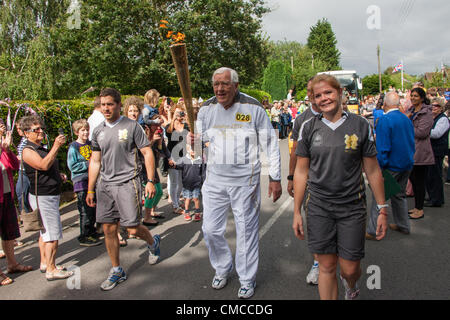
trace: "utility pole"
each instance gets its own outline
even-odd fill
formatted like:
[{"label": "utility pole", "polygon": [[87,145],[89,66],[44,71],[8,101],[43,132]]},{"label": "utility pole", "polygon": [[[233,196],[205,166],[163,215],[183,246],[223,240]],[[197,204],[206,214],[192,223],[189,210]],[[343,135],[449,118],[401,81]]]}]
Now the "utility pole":
[{"label": "utility pole", "polygon": [[291,69],[293,73],[294,71],[294,59],[292,55],[291,57]]},{"label": "utility pole", "polygon": [[378,45],[377,48],[378,65],[379,82],[379,93],[383,92],[382,91],[382,82],[381,73],[380,56],[380,45]]}]

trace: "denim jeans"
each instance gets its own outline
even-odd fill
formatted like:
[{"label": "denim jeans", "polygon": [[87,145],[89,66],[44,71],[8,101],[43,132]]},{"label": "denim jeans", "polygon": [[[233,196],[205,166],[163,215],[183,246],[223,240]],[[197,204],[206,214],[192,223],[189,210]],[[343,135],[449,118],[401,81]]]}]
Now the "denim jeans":
[{"label": "denim jeans", "polygon": [[77,204],[78,210],[80,214],[80,235],[78,238],[79,242],[83,240],[87,237],[94,235],[96,232],[95,221],[96,223],[96,211],[95,207],[91,207],[87,205],[86,200],[87,192],[88,191],[84,190],[77,193]]},{"label": "denim jeans", "polygon": [[[408,180],[411,171],[398,172],[390,171],[389,172],[395,179],[400,186],[402,191],[391,197],[390,201],[391,203],[391,207],[389,211],[390,215],[392,215],[394,222],[398,227],[405,231],[410,231],[410,223],[408,213],[408,207],[406,195],[405,191]],[[377,235],[376,234],[377,220],[378,219],[377,204],[372,192],[372,202],[370,210],[368,217],[369,217],[366,232],[373,236]]]},{"label": "denim jeans", "polygon": [[[24,209],[27,213],[32,211],[31,207],[29,203],[28,194],[29,196],[30,183],[29,179],[25,173],[23,171],[19,170],[18,175],[18,177],[15,190],[16,190],[16,196],[17,194],[19,212],[23,211],[22,210],[22,198],[23,196],[24,205]],[[21,177],[22,174],[22,179]]]}]

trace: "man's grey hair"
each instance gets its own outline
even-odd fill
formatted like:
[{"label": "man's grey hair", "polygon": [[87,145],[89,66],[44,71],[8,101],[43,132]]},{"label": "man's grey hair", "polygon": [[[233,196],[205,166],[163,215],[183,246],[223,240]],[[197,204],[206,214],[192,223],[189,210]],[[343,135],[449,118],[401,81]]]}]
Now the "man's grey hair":
[{"label": "man's grey hair", "polygon": [[222,67],[218,69],[213,73],[212,80],[213,83],[215,75],[220,74],[222,74],[226,72],[227,71],[229,71],[231,75],[231,81],[235,84],[239,83],[239,78],[238,73],[234,70],[230,68],[224,67]]},{"label": "man's grey hair", "polygon": [[399,95],[395,92],[387,92],[384,99],[384,104],[386,107],[390,107],[399,106],[400,104],[400,99]]}]

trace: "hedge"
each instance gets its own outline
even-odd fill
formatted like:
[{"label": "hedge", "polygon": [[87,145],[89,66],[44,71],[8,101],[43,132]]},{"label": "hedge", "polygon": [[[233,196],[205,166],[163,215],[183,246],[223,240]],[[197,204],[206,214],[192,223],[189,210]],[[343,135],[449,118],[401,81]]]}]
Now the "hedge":
[{"label": "hedge", "polygon": [[262,103],[264,100],[268,100],[271,104],[272,100],[272,96],[268,93],[264,91],[250,88],[244,88],[240,87],[240,91],[251,96],[256,99]]}]

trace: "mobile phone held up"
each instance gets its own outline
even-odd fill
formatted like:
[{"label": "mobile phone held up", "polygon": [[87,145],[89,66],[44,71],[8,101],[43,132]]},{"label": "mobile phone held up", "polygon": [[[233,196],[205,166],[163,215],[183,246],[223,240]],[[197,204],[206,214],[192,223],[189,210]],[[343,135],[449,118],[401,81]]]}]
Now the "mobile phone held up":
[{"label": "mobile phone held up", "polygon": [[65,135],[64,130],[63,128],[59,128],[58,130],[58,134],[61,135]]}]

